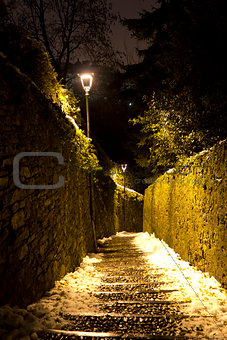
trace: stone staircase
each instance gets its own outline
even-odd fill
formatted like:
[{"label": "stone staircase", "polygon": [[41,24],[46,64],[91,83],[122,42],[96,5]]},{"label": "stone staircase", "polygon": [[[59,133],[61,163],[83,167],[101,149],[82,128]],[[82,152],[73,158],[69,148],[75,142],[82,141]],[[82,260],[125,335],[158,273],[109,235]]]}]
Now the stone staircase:
[{"label": "stone staircase", "polygon": [[90,315],[60,315],[65,319],[70,321],[70,329],[64,330],[49,330],[39,333],[39,339],[187,339],[185,330],[181,328],[182,318],[189,318],[180,311],[180,307],[181,301],[177,302],[173,302],[168,299],[169,295],[173,290],[165,289],[162,280],[162,268],[156,269],[152,274],[152,270],[145,260],[144,253],[140,252],[132,243],[133,236],[128,237],[115,237],[111,240],[99,246],[99,252],[104,254],[102,262],[95,264],[97,270],[103,274],[102,282],[97,291],[93,292],[94,296],[98,299],[97,308],[97,313]]}]

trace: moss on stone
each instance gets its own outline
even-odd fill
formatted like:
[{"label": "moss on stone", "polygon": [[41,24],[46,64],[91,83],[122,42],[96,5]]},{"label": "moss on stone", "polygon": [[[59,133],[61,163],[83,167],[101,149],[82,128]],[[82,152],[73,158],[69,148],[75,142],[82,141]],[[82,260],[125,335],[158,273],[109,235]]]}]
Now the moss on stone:
[{"label": "moss on stone", "polygon": [[226,247],[227,241],[225,225],[225,188],[224,184],[225,170],[226,141],[217,143],[214,147],[195,156],[186,161],[182,166],[164,174],[155,181],[145,192],[144,209],[143,230],[150,233],[154,232],[159,238],[163,239],[177,252],[185,259],[202,270],[207,271],[218,279],[223,285],[227,284],[225,273],[226,273],[227,254]]}]

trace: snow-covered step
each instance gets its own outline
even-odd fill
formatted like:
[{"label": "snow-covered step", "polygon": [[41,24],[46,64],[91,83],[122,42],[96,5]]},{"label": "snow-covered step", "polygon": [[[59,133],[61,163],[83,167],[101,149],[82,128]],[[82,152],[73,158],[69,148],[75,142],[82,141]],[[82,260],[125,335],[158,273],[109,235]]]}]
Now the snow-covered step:
[{"label": "snow-covered step", "polygon": [[121,287],[123,286],[127,288],[127,287],[134,286],[138,287],[145,286],[152,286],[154,284],[165,284],[168,282],[161,282],[161,281],[159,282],[128,282],[103,282],[99,285],[102,286],[109,287],[113,286],[115,287],[119,286]]},{"label": "snow-covered step", "polygon": [[98,291],[91,293],[94,295],[110,294],[108,295],[116,294],[125,294],[132,295],[147,294],[158,294],[162,293],[166,294],[178,291],[177,289],[166,289],[154,290],[148,289],[146,290],[141,291],[137,291],[133,293],[130,293],[132,292],[126,290],[124,291]]},{"label": "snow-covered step", "polygon": [[104,255],[102,256],[107,259],[112,258],[117,259],[123,257],[138,258],[142,258],[148,255],[152,255],[154,253],[152,252],[146,252],[138,251],[135,249],[131,251],[128,251],[130,250],[119,252],[120,251],[112,252],[100,251],[100,253]]},{"label": "snow-covered step", "polygon": [[[119,300],[117,301],[113,301],[105,302],[105,304],[112,305],[114,305],[119,304],[117,305],[125,304],[123,305],[128,304],[145,305],[147,305],[152,304],[150,305],[156,304],[171,305],[182,304],[186,302],[182,301],[178,301],[160,300],[140,300]],[[97,303],[97,305],[103,304],[103,302],[99,302],[101,303]]]},{"label": "snow-covered step", "polygon": [[[67,331],[50,330],[46,330],[41,338],[42,339],[63,339],[67,336],[68,338],[72,337],[95,338],[107,338],[134,339],[138,338],[153,339],[187,339],[182,333],[180,337],[178,337],[179,326],[183,316],[169,315],[138,315],[134,314],[126,315],[117,313],[105,314],[100,314],[98,315],[62,315],[65,319],[69,321],[69,325]],[[55,333],[56,337],[47,337],[52,335]]]},{"label": "snow-covered step", "polygon": [[151,275],[151,274],[142,273],[139,275],[140,274],[134,275],[129,275],[123,273],[120,275],[112,275],[106,276],[102,278],[102,282],[111,283],[113,282],[126,283],[140,282],[140,284],[142,279],[145,282],[143,283],[148,283],[150,282],[152,283],[158,280],[156,279],[164,275],[160,273],[159,273]]},{"label": "snow-covered step", "polygon": [[[153,294],[154,293],[158,292],[157,291],[168,287],[168,285],[166,285],[166,282],[163,282],[159,281],[161,282],[157,282],[141,283],[143,284],[133,282],[131,283],[123,283],[117,284],[116,282],[112,284],[111,283],[107,284],[102,282],[98,287],[98,288],[101,292],[110,291],[120,292],[137,293],[149,293],[151,290]],[[170,291],[166,292],[169,293],[169,292]]]},{"label": "snow-covered step", "polygon": [[145,303],[145,304],[141,303],[139,304],[135,303],[123,304],[125,303],[119,304],[118,303],[110,305],[107,301],[106,304],[104,302],[102,305],[98,305],[98,308],[104,312],[109,314],[110,313],[120,313],[126,315],[130,314],[137,315],[168,315],[166,314],[176,315],[180,313],[179,304],[162,304],[158,303],[154,304]]},{"label": "snow-covered step", "polygon": [[71,339],[69,338],[76,339],[90,339],[88,338],[95,339],[141,339],[172,340],[196,339],[191,337],[189,339],[188,337],[176,336],[155,335],[140,333],[133,333],[125,334],[114,332],[95,332],[73,331],[69,331],[50,329],[45,332],[39,333],[39,336],[43,336],[40,338],[44,340],[51,339]]}]

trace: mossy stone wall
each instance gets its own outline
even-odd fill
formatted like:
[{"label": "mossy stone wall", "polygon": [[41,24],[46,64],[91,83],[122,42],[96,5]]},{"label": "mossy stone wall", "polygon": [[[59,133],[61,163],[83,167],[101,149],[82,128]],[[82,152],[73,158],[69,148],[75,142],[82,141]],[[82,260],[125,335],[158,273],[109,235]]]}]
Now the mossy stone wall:
[{"label": "mossy stone wall", "polygon": [[114,221],[114,194],[116,186],[114,182],[109,176],[105,175],[103,171],[99,171],[96,175],[95,181],[93,187],[94,188],[93,195],[94,216],[94,220],[96,231],[96,235],[97,239],[104,238],[107,234],[107,230],[109,235],[114,235],[116,232]]},{"label": "mossy stone wall", "polygon": [[[0,227],[0,304],[6,304],[25,306],[42,296],[44,292],[52,287],[55,281],[76,268],[87,253],[94,251],[94,237],[91,219],[90,198],[91,191],[90,182],[90,173],[86,170],[81,169],[80,165],[86,163],[85,153],[80,160],[80,154],[75,148],[75,134],[79,133],[62,113],[58,106],[53,104],[31,80],[17,68],[11,65],[4,56],[0,54],[0,79],[1,85],[0,94],[1,98],[0,119],[1,129],[0,142],[0,161],[1,165],[0,176],[0,200],[1,204]],[[102,171],[92,175],[93,213],[97,238],[110,236],[116,232],[115,219],[116,214],[115,203],[115,195],[116,185],[113,180]],[[58,189],[21,189],[16,186],[13,179],[13,161],[16,155],[22,152],[57,152],[63,156],[64,164],[60,166],[55,157],[24,157],[20,162],[20,179],[23,184],[57,184],[60,175],[64,176],[65,181],[63,186]]]},{"label": "mossy stone wall", "polygon": [[127,188],[125,190],[121,185],[117,185],[115,192],[114,199],[115,203],[114,208],[114,214],[115,226],[116,232],[124,231],[133,232],[142,232],[143,226],[143,195],[136,192]]},{"label": "mossy stone wall", "polygon": [[[42,295],[44,291],[50,288],[56,280],[76,267],[86,253],[94,250],[94,245],[89,208],[89,195],[88,176],[73,165],[77,160],[72,152],[73,148],[72,133],[70,123],[62,115],[59,109],[46,99],[34,83],[17,69],[8,64],[5,59],[1,57],[1,96],[2,100],[0,113],[1,123],[1,161],[0,184],[1,202],[2,208],[0,220],[0,281],[1,285],[0,294],[1,304],[7,303],[25,305]],[[20,163],[20,181],[27,184],[53,184],[58,181],[59,173],[63,172],[65,179],[64,185],[60,189],[51,190],[21,189],[15,186],[13,179],[13,160],[16,155],[22,152],[59,152],[64,157],[64,168],[59,169],[57,160],[52,157],[24,157]]]},{"label": "mossy stone wall", "polygon": [[156,236],[167,242],[185,260],[196,266],[203,271],[207,271],[217,279],[226,287],[227,281],[226,275],[227,269],[227,253],[226,246],[227,242],[225,218],[226,209],[225,206],[225,170],[226,148],[226,141],[222,141],[209,150],[203,152],[191,158],[180,168],[171,170],[156,180],[157,181],[145,190],[143,221],[143,230],[151,233],[155,232]]}]

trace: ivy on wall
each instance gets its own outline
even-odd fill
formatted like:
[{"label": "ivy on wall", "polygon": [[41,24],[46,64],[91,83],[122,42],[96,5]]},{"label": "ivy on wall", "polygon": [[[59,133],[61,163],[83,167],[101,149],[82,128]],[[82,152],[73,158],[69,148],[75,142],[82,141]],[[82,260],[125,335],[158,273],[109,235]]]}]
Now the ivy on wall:
[{"label": "ivy on wall", "polygon": [[7,60],[10,64],[14,65],[23,73],[31,79],[48,100],[57,106],[56,114],[58,114],[57,120],[61,119],[62,125],[65,123],[65,117],[68,116],[72,117],[76,124],[72,124],[71,129],[65,128],[62,126],[62,138],[66,141],[64,134],[70,135],[73,145],[71,149],[78,161],[78,167],[82,170],[93,172],[101,169],[98,159],[95,153],[95,149],[90,139],[86,137],[83,131],[78,128],[81,124],[81,119],[79,101],[72,92],[68,91],[57,79],[57,74],[52,66],[48,55],[41,44],[29,38],[22,30],[17,27],[12,25],[9,25],[0,30],[0,36],[2,43],[2,50]]}]

